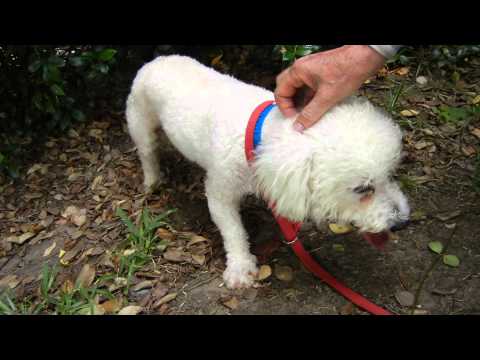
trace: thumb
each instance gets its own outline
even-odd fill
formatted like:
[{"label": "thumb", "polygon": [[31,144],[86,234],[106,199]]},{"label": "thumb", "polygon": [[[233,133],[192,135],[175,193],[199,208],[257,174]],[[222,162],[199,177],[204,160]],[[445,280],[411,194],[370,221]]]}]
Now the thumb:
[{"label": "thumb", "polygon": [[303,126],[303,129],[307,129],[312,126],[321,119],[321,118],[329,109],[331,107],[325,99],[325,98],[320,95],[320,92],[317,91],[315,95],[307,105],[303,109],[300,113],[296,120],[295,125],[295,129],[300,130]]}]

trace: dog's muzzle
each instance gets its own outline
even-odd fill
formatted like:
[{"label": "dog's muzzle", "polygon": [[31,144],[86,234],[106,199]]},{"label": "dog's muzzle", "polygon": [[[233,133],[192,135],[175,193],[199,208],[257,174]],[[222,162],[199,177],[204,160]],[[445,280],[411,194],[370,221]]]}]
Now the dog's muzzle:
[{"label": "dog's muzzle", "polygon": [[392,227],[391,227],[390,231],[392,232],[396,232],[402,230],[404,230],[410,224],[410,220],[405,220],[397,223]]}]

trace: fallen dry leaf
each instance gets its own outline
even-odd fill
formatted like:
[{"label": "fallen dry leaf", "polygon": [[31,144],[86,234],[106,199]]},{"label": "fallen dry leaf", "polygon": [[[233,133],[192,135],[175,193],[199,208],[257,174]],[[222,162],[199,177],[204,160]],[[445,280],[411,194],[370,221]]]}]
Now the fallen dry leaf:
[{"label": "fallen dry leaf", "polygon": [[212,59],[211,64],[212,67],[214,67],[218,65],[220,63],[223,56],[223,54],[221,54]]},{"label": "fallen dry leaf", "polygon": [[90,287],[93,282],[95,278],[96,272],[95,267],[87,263],[82,268],[75,282],[84,288],[86,288]]},{"label": "fallen dry leaf", "polygon": [[340,314],[343,315],[353,315],[355,308],[354,304],[350,302],[340,308]]},{"label": "fallen dry leaf", "polygon": [[160,229],[157,229],[156,234],[159,238],[163,240],[172,241],[175,237],[175,235],[171,232],[166,229],[162,228],[158,228]]},{"label": "fallen dry leaf", "polygon": [[419,113],[418,111],[410,109],[411,110],[403,110],[399,113],[403,116],[406,117],[413,117],[418,115]]},{"label": "fallen dry leaf", "polygon": [[89,136],[94,138],[100,142],[101,144],[103,141],[103,130],[99,129],[91,129],[88,134]]},{"label": "fallen dry leaf", "polygon": [[480,95],[475,96],[472,100],[471,103],[471,104],[475,105],[480,103]]},{"label": "fallen dry leaf", "polygon": [[462,151],[465,156],[471,156],[475,154],[476,153],[476,149],[472,146],[470,145],[466,145],[468,146],[462,146]]},{"label": "fallen dry leaf", "polygon": [[424,141],[420,141],[416,143],[415,143],[414,147],[416,148],[414,149],[421,150],[427,147],[432,145],[434,143]]},{"label": "fallen dry leaf", "polygon": [[114,279],[114,283],[109,286],[108,289],[111,293],[112,292],[126,286],[128,281],[126,278],[120,277],[118,277]]},{"label": "fallen dry leaf", "polygon": [[100,304],[99,306],[102,307],[107,314],[111,314],[115,313],[121,309],[122,303],[122,302],[117,299],[111,299]]},{"label": "fallen dry leaf", "polygon": [[223,304],[223,305],[232,310],[236,310],[239,306],[239,302],[237,298],[235,297],[233,297],[228,300],[221,303]]},{"label": "fallen dry leaf", "polygon": [[169,288],[165,285],[164,284],[159,282],[154,289],[152,293],[152,296],[157,299],[160,299],[164,297],[168,292]]},{"label": "fallen dry leaf", "polygon": [[292,269],[288,266],[286,266],[276,265],[274,271],[276,278],[280,280],[280,281],[289,282],[293,280],[293,273]]},{"label": "fallen dry leaf", "polygon": [[129,256],[135,253],[136,251],[136,249],[126,249],[125,251],[124,249],[123,256]]},{"label": "fallen dry leaf", "polygon": [[68,279],[62,284],[61,290],[63,293],[68,294],[72,293],[75,287],[72,281]]},{"label": "fallen dry leaf", "polygon": [[43,257],[45,257],[49,256],[54,249],[55,249],[56,245],[57,245],[55,241],[53,241],[53,243],[47,248],[45,250],[43,254]]},{"label": "fallen dry leaf", "polygon": [[270,266],[268,265],[262,265],[259,270],[257,278],[258,281],[262,281],[270,277],[272,273],[272,270]]},{"label": "fallen dry leaf", "polygon": [[41,174],[44,175],[48,172],[48,167],[51,165],[41,164],[35,164],[27,171],[27,175],[29,175],[38,171],[40,171]]},{"label": "fallen dry leaf", "polygon": [[204,265],[206,260],[206,259],[205,255],[199,254],[192,254],[191,256],[195,263],[197,263],[199,265]]},{"label": "fallen dry leaf", "polygon": [[46,217],[40,221],[39,225],[43,228],[47,228],[53,223],[54,217],[52,216],[48,216]]},{"label": "fallen dry leaf", "polygon": [[79,312],[80,315],[103,315],[105,314],[105,310],[100,305],[96,304],[94,305],[93,306],[93,313],[92,311],[92,307],[90,306],[84,308],[80,311]]},{"label": "fallen dry leaf", "polygon": [[346,234],[351,232],[355,229],[352,226],[348,225],[340,225],[332,223],[330,224],[329,225],[329,229],[335,234]]},{"label": "fallen dry leaf", "polygon": [[151,288],[154,286],[155,282],[151,280],[145,280],[141,282],[132,287],[132,291],[136,292],[144,289]]},{"label": "fallen dry leaf", "polygon": [[442,221],[448,221],[461,215],[461,210],[457,210],[452,212],[447,213],[437,214],[435,217]]},{"label": "fallen dry leaf", "polygon": [[143,307],[139,306],[130,305],[125,307],[118,312],[118,315],[136,315],[142,311],[143,309]]},{"label": "fallen dry leaf", "polygon": [[17,275],[11,274],[4,277],[0,280],[0,288],[8,287],[11,289],[12,289],[16,288],[21,281],[21,280],[18,279]]},{"label": "fallen dry leaf", "polygon": [[187,247],[189,247],[195,244],[203,242],[209,242],[207,241],[209,240],[204,237],[198,235],[194,235],[189,242],[188,241]]},{"label": "fallen dry leaf", "polygon": [[29,232],[28,232],[18,236],[12,236],[7,238],[6,241],[8,242],[15,243],[21,245],[34,236],[35,236],[35,233]]},{"label": "fallen dry leaf", "polygon": [[471,135],[472,134],[475,136],[480,139],[480,128],[475,128],[471,131]]},{"label": "fallen dry leaf", "polygon": [[404,76],[408,74],[410,70],[409,67],[403,67],[393,70],[393,73],[400,76]]},{"label": "fallen dry leaf", "polygon": [[43,195],[42,193],[28,193],[24,195],[24,198],[29,201],[31,200],[38,199],[44,196]]},{"label": "fallen dry leaf", "polygon": [[156,302],[155,303],[153,306],[154,309],[173,300],[177,297],[177,293],[171,293],[166,295]]},{"label": "fallen dry leaf", "polygon": [[184,252],[178,249],[170,248],[163,254],[163,258],[169,261],[174,262],[183,262],[185,261],[187,257],[187,253]]},{"label": "fallen dry leaf", "polygon": [[85,224],[87,219],[86,214],[87,213],[86,209],[79,209],[78,207],[71,205],[70,207],[69,205],[61,215],[64,218],[69,220],[79,227]]}]

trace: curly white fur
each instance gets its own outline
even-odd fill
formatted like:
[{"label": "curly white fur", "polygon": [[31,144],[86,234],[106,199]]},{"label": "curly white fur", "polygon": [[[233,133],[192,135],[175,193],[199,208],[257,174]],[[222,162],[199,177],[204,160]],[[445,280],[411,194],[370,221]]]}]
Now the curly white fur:
[{"label": "curly white fur", "polygon": [[[285,119],[277,109],[271,111],[264,125],[262,140],[253,166],[248,166],[244,153],[244,140],[246,125],[252,111],[259,104],[267,100],[273,100],[273,94],[265,89],[244,83],[215,71],[190,58],[181,56],[158,57],[144,66],[135,78],[127,104],[127,120],[130,133],[137,146],[144,173],[144,179],[147,190],[154,187],[160,180],[160,166],[156,155],[157,143],[156,130],[161,126],[173,144],[184,156],[203,167],[207,171],[206,192],[210,213],[222,235],[227,256],[227,267],[223,278],[229,287],[243,287],[252,285],[257,268],[255,257],[250,253],[247,233],[242,225],[239,209],[242,198],[249,193],[256,193],[276,203],[277,213],[294,221],[311,219],[319,223],[328,219],[341,223],[354,223],[362,231],[377,232],[386,230],[399,221],[408,218],[409,208],[405,197],[390,177],[400,159],[402,133],[389,117],[366,101],[354,98],[330,110],[319,123],[301,134],[293,129],[293,119]],[[362,202],[362,195],[352,191],[360,185],[373,185],[375,194]]]}]

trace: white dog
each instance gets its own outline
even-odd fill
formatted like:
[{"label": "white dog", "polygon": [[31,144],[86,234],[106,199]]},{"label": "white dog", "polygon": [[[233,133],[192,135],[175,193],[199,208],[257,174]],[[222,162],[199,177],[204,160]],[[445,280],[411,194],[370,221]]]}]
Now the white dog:
[{"label": "white dog", "polygon": [[285,119],[276,107],[269,114],[263,127],[262,142],[256,151],[256,160],[250,167],[245,158],[244,145],[246,125],[253,110],[262,102],[273,99],[272,92],[219,73],[190,58],[181,56],[158,57],[144,66],[136,76],[127,103],[127,120],[130,133],[137,147],[144,174],[144,183],[147,190],[152,190],[160,181],[160,167],[156,153],[157,147],[156,131],[161,127],[174,145],[184,156],[203,167],[207,171],[206,192],[211,217],[221,232],[227,257],[227,266],[223,276],[228,288],[252,286],[257,269],[256,258],[250,253],[248,238],[239,213],[240,202],[247,193],[254,193],[276,203],[276,211],[280,215],[294,221],[312,220],[318,223],[328,220],[341,224],[354,224],[362,232],[379,233],[409,218],[408,202],[396,183],[392,182],[391,175],[400,160],[402,132],[388,116],[365,101],[352,99],[333,108],[313,127],[300,134],[293,129],[294,119]]}]

